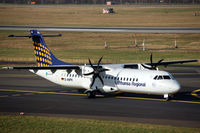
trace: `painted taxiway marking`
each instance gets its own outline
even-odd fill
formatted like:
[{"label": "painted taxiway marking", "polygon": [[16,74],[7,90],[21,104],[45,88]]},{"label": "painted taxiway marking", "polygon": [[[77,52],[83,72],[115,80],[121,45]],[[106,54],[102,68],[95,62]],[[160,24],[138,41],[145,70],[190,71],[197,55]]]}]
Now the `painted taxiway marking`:
[{"label": "painted taxiway marking", "polygon": [[195,90],[190,94],[198,98],[200,98],[200,89],[196,89],[198,90]]},{"label": "painted taxiway marking", "polygon": [[9,74],[0,74],[0,77],[6,77],[4,78],[11,77],[9,78],[16,77],[37,77],[37,75],[23,75]]},{"label": "painted taxiway marking", "polygon": [[[161,99],[149,98],[145,98],[131,97],[123,97],[117,96],[116,98],[124,99],[128,99],[141,100],[145,100],[158,101],[163,101],[161,102],[167,101],[165,99]],[[171,100],[168,102],[174,102],[187,103],[191,103],[200,104],[200,102],[193,101],[189,101],[177,100]]]},{"label": "painted taxiway marking", "polygon": [[16,97],[17,96],[21,96],[21,94],[14,94],[10,96],[15,96]]},{"label": "painted taxiway marking", "polygon": [[34,95],[34,93],[26,93],[23,95]]},{"label": "painted taxiway marking", "polygon": [[[15,92],[29,93],[42,94],[52,94],[63,95],[67,95],[82,96],[86,96],[86,94],[71,93],[55,92],[47,92],[35,91],[19,90],[4,89],[0,89],[0,91]],[[132,97],[125,97],[121,96],[117,96],[114,98],[123,99],[128,99],[139,100],[143,100],[156,101],[160,101],[164,102],[167,100],[163,99],[149,98]],[[174,102],[187,103],[200,104],[200,102],[192,101],[175,100],[170,100],[169,102]],[[98,97],[105,97],[102,95],[95,95]]]},{"label": "painted taxiway marking", "polygon": [[159,99],[151,98],[147,98],[133,97],[125,97],[121,96],[117,96],[114,98],[123,99],[128,99],[141,100],[146,100],[159,101],[167,101],[164,99]]},{"label": "painted taxiway marking", "polygon": [[31,93],[44,94],[53,94],[66,95],[73,95],[84,96],[87,94],[83,94],[69,93],[55,92],[48,92],[34,91],[21,90],[17,90],[5,89],[0,89],[0,91],[4,91],[13,92],[18,92],[27,93]]}]

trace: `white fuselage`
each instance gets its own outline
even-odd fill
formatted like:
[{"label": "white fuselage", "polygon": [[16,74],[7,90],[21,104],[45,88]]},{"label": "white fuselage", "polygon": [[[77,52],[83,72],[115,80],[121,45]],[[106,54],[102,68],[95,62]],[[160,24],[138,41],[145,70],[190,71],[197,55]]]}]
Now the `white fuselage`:
[{"label": "white fuselage", "polygon": [[82,70],[78,71],[72,70],[73,71],[60,70],[56,70],[54,73],[50,70],[39,70],[35,73],[40,76],[57,84],[68,87],[75,88],[83,88],[89,90],[91,90],[97,88],[103,93],[108,93],[121,91],[120,92],[142,93],[147,94],[154,94],[158,95],[173,94],[177,92],[180,88],[180,84],[171,76],[171,74],[165,71],[153,70],[141,70],[137,69],[119,68],[107,68],[110,70],[100,74],[103,80],[104,84],[103,86],[102,84],[98,78],[96,79],[94,84],[92,88],[90,88],[90,85],[92,81],[92,76],[85,76],[82,74],[90,72],[93,70],[91,68],[83,66],[80,66]]}]

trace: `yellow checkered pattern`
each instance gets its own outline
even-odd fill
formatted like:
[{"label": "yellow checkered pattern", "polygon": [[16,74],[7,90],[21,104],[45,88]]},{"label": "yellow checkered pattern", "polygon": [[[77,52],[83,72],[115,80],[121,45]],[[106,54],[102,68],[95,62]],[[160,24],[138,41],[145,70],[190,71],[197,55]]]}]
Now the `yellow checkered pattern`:
[{"label": "yellow checkered pattern", "polygon": [[41,44],[36,42],[33,42],[34,46],[34,48],[35,58],[37,62],[37,66],[41,67],[46,66],[52,65],[52,61],[50,52],[48,48]]}]

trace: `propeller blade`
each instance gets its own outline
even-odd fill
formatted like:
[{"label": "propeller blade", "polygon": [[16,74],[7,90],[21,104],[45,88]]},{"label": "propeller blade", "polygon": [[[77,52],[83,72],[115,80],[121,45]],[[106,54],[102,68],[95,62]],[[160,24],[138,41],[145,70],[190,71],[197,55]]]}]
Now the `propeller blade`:
[{"label": "propeller blade", "polygon": [[100,70],[99,71],[99,72],[110,71],[109,69],[102,69]]},{"label": "propeller blade", "polygon": [[97,76],[100,80],[103,85],[104,85],[103,79],[102,79],[100,75],[97,75]]},{"label": "propeller blade", "polygon": [[150,65],[151,67],[146,66],[145,64],[141,64],[144,68],[152,70],[157,70],[157,66],[160,65],[160,64],[164,59],[159,60],[157,63],[153,63],[153,56],[151,52],[150,59]]},{"label": "propeller blade", "polygon": [[93,68],[93,64],[91,62],[90,58],[88,58],[90,66]]},{"label": "propeller blade", "polygon": [[94,74],[94,71],[86,74],[82,74],[86,76],[89,75]]},{"label": "propeller blade", "polygon": [[105,71],[110,71],[110,69],[102,69]]},{"label": "propeller blade", "polygon": [[99,59],[97,67],[99,68],[100,63],[103,57],[103,56]]},{"label": "propeller blade", "polygon": [[141,64],[144,68],[148,69],[152,69],[152,67],[149,67],[143,64]]},{"label": "propeller blade", "polygon": [[90,87],[91,89],[95,81],[96,77],[96,75],[93,75],[92,80],[92,84],[91,82]]},{"label": "propeller blade", "polygon": [[165,59],[162,59],[160,60],[154,65],[155,66],[152,68],[156,70],[158,65]]},{"label": "propeller blade", "polygon": [[91,72],[83,75],[92,75],[93,73],[92,80],[92,81],[90,85],[90,87],[91,89],[94,84],[97,77],[98,77],[103,85],[104,85],[104,84],[103,80],[99,74],[102,72],[107,71],[109,71],[109,69],[99,68],[100,64],[102,60],[103,56],[99,59],[97,66],[98,67],[94,67],[90,59],[91,58],[88,58],[90,66],[93,68],[93,72]]},{"label": "propeller blade", "polygon": [[151,53],[150,57],[151,67],[153,62],[152,56],[152,53]]},{"label": "propeller blade", "polygon": [[158,65],[165,59],[162,59],[158,61],[157,65]]}]

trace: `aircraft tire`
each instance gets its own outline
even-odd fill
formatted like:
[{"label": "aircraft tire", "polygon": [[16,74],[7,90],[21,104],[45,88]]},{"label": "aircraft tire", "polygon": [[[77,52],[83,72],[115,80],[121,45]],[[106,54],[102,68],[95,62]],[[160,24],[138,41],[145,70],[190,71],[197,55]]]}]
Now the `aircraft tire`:
[{"label": "aircraft tire", "polygon": [[166,97],[166,101],[168,101],[172,100],[173,96],[174,95],[169,95],[167,99]]},{"label": "aircraft tire", "polygon": [[95,98],[96,96],[96,95],[95,91],[88,91],[87,93],[87,97],[90,98]]}]

